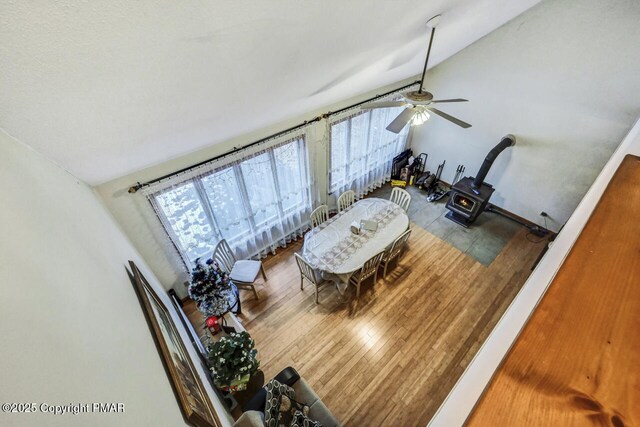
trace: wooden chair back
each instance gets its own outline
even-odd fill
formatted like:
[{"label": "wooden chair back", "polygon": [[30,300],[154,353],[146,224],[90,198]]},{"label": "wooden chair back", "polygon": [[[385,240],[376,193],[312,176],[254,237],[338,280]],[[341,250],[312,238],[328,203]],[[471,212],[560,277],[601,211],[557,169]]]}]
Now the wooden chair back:
[{"label": "wooden chair back", "polygon": [[337,201],[338,207],[338,211],[340,212],[352,205],[355,201],[355,192],[351,190],[348,190],[341,194]]},{"label": "wooden chair back", "polygon": [[384,258],[388,260],[396,257],[403,249],[406,243],[410,236],[412,230],[410,228],[406,231],[394,241],[392,245],[386,254]]},{"label": "wooden chair back", "polygon": [[407,191],[403,189],[398,187],[394,187],[391,193],[390,201],[395,203],[400,206],[403,210],[407,211],[411,202],[411,195]]},{"label": "wooden chair back", "polygon": [[315,274],[314,270],[307,262],[303,257],[296,253],[294,255],[299,269],[302,276],[308,280],[312,283],[316,285],[318,284]]},{"label": "wooden chair back", "polygon": [[361,282],[368,278],[376,273],[384,254],[384,251],[375,255],[364,263],[359,276],[359,281]]},{"label": "wooden chair back", "polygon": [[236,259],[229,245],[225,239],[222,239],[216,246],[213,252],[212,259],[224,270],[228,273],[230,273],[236,261]]},{"label": "wooden chair back", "polygon": [[314,228],[318,226],[329,219],[329,210],[327,205],[321,205],[311,213],[310,219],[311,223],[311,227]]}]

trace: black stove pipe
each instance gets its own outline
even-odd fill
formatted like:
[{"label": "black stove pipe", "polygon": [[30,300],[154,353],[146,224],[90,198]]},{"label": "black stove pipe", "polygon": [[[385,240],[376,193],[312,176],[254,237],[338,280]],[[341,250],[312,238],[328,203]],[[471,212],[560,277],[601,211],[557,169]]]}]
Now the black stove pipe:
[{"label": "black stove pipe", "polygon": [[516,144],[516,139],[514,135],[508,134],[502,138],[502,139],[487,155],[476,176],[471,186],[474,193],[478,195],[480,194],[479,188],[480,189],[485,178],[497,156],[505,149]]}]

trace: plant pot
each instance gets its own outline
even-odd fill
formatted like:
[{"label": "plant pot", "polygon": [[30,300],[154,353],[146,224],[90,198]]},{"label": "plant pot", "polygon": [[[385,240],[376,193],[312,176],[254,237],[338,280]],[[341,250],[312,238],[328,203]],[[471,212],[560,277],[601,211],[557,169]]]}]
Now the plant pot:
[{"label": "plant pot", "polygon": [[251,376],[246,386],[245,390],[235,392],[233,396],[239,405],[244,406],[264,385],[265,381],[265,377],[263,371],[259,370]]}]

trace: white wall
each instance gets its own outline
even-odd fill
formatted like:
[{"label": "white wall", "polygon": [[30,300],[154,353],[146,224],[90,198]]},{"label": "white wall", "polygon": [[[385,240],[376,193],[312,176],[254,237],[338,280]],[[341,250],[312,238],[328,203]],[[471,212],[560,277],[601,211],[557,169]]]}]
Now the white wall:
[{"label": "white wall", "polygon": [[451,427],[462,426],[513,343],[545,293],[588,220],[618,167],[627,154],[640,155],[640,118],[620,144],[572,215],[557,238],[504,314],[428,425],[432,427]]},{"label": "white wall", "polygon": [[72,403],[112,402],[125,404],[125,414],[91,414],[75,415],[15,414],[0,412],[0,426],[102,426],[179,426],[185,424],[132,286],[125,271],[125,264],[130,258],[139,265],[150,282],[161,289],[140,256],[119,228],[92,189],[0,130],[0,222],[2,229],[0,248],[0,402],[30,402],[62,405]]},{"label": "white wall", "polygon": [[[495,204],[542,225],[541,210],[550,214],[549,228],[556,230],[565,222],[640,110],[633,94],[640,90],[640,56],[634,54],[640,44],[640,2],[629,0],[611,0],[604,2],[581,0],[566,0],[541,3],[439,65],[428,73],[427,88],[433,90],[438,98],[467,97],[472,102],[446,105],[442,109],[472,123],[472,129],[462,130],[436,117],[414,131],[413,144],[415,152],[429,152],[428,167],[432,170],[443,160],[448,161],[442,179],[450,181],[459,162],[467,166],[467,175],[474,175],[489,150],[507,133],[516,134],[518,144],[504,152],[495,163],[486,180],[498,188],[492,200]],[[172,287],[184,295],[182,282],[188,278],[154,218],[148,216],[149,207],[144,198],[127,194],[128,187],[138,181],[147,181],[241,146],[319,114],[385,91],[387,87],[268,127],[106,183],[96,188],[106,205],[166,288]],[[325,141],[311,138],[310,145],[319,154],[315,170],[326,171]],[[320,173],[320,188],[326,185],[326,174]],[[321,123],[314,126],[315,135],[322,135]]]},{"label": "white wall", "polygon": [[640,90],[640,3],[636,0],[565,0],[542,2],[437,66],[427,74],[426,86],[438,98],[464,97],[471,102],[456,104],[442,104],[441,109],[472,124],[472,128],[464,130],[436,117],[414,131],[413,151],[428,153],[430,170],[443,160],[448,161],[442,179],[450,182],[458,164],[466,164],[466,176],[474,176],[487,153],[506,133],[514,133],[519,143],[502,153],[485,180],[498,188],[491,202],[542,225],[541,210],[550,214],[550,226],[556,231],[566,221],[622,138],[640,112],[638,97]]},{"label": "white wall", "polygon": [[[183,283],[188,277],[174,249],[170,244],[144,196],[140,192],[132,195],[127,192],[128,188],[137,182],[144,182],[184,168],[226,152],[236,147],[240,147],[324,113],[330,110],[335,110],[410,83],[417,79],[414,78],[381,88],[304,115],[292,118],[288,121],[275,124],[258,132],[253,132],[223,143],[208,148],[117,179],[101,185],[96,188],[108,208],[166,289],[173,287],[182,297],[186,295]],[[311,166],[315,169],[316,184],[320,199],[324,202],[327,198],[327,135],[326,120],[311,125],[307,132],[307,142],[313,162]]]}]

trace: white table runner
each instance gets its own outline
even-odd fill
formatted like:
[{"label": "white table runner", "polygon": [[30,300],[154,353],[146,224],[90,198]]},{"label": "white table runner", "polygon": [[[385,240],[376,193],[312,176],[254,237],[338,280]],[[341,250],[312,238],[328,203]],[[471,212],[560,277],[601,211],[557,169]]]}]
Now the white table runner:
[{"label": "white table runner", "polygon": [[[357,270],[370,258],[385,249],[408,228],[409,220],[405,212],[396,204],[387,200],[372,198],[368,198],[357,202],[347,209],[307,233],[303,247],[303,257],[327,279],[336,281],[341,292],[345,290],[351,274]],[[353,234],[350,230],[350,226],[355,220],[358,224],[361,220],[372,220],[378,222],[378,229],[374,231],[361,230],[359,235]]]}]

